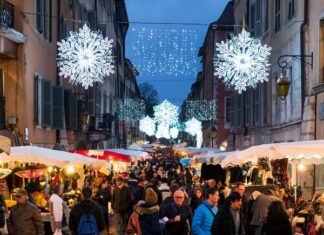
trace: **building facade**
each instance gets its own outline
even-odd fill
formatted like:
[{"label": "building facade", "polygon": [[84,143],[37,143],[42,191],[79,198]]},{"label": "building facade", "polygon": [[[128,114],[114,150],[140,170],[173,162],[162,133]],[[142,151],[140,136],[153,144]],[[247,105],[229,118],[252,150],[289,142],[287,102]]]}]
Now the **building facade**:
[{"label": "building facade", "polygon": [[[0,52],[1,92],[0,109],[0,129],[6,131],[9,135],[13,134],[14,145],[31,144],[43,147],[51,148],[57,143],[64,145],[66,149],[71,150],[78,148],[106,148],[120,146],[120,123],[117,117],[117,103],[119,99],[124,97],[126,80],[125,69],[125,38],[128,27],[127,13],[124,0],[90,0],[69,1],[63,0],[54,1],[48,0],[9,0],[0,2],[1,13],[0,22],[0,39],[1,43]],[[96,84],[87,90],[69,83],[69,80],[58,77],[57,58],[57,42],[69,36],[69,31],[77,31],[85,22],[93,30],[100,30],[104,37],[114,38],[115,74],[105,78],[103,84]]]},{"label": "building facade", "polygon": [[228,38],[229,34],[233,32],[234,28],[234,2],[230,1],[226,6],[222,14],[217,21],[214,22],[209,25],[204,41],[199,51],[199,56],[201,57],[202,71],[198,74],[202,77],[192,87],[193,94],[199,92],[199,95],[195,95],[190,99],[215,100],[216,105],[215,116],[212,120],[203,121],[203,142],[204,146],[215,147],[219,147],[226,142],[226,146],[229,140],[230,132],[230,98],[232,95],[232,91],[230,88],[226,88],[222,80],[214,76],[214,58],[216,53],[215,48],[216,43],[220,43]]}]

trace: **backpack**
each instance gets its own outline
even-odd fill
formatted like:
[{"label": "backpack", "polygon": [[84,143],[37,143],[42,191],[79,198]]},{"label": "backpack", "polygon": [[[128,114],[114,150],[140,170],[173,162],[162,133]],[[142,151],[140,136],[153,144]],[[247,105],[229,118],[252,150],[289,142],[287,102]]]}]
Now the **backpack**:
[{"label": "backpack", "polygon": [[88,213],[84,213],[80,207],[78,205],[77,207],[81,212],[82,214],[78,224],[77,233],[79,235],[97,235],[99,234],[99,230],[97,224],[96,219],[92,212],[93,210]]}]

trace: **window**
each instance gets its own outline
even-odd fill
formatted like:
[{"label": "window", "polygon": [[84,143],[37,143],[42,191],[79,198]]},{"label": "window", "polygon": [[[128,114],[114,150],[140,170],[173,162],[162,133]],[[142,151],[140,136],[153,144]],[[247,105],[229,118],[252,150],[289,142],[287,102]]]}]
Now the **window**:
[{"label": "window", "polygon": [[95,114],[95,97],[96,99],[95,94],[95,87],[90,87],[88,90],[88,113],[90,116],[94,116]]},{"label": "window", "polygon": [[229,97],[225,97],[225,116],[224,114],[225,118],[225,122],[231,122],[231,98]]},{"label": "window", "polygon": [[251,36],[255,36],[255,4],[252,4],[250,8],[250,19],[249,26],[249,30],[251,34]]},{"label": "window", "polygon": [[281,25],[280,20],[280,0],[275,0],[275,32],[278,32],[280,29],[280,23]]},{"label": "window", "polygon": [[52,86],[50,81],[46,80],[42,80],[42,126],[45,128],[51,128],[52,126],[52,116],[53,118],[52,111]]},{"label": "window", "polygon": [[231,105],[230,106],[230,113],[231,127],[234,128],[236,127],[235,118],[236,114],[235,116],[235,97],[233,94],[230,98]]},{"label": "window", "polygon": [[288,0],[288,20],[290,20],[295,17],[295,0]]},{"label": "window", "polygon": [[260,85],[258,85],[253,91],[253,125],[255,126],[260,124]]},{"label": "window", "polygon": [[53,87],[53,116],[52,127],[58,129],[63,129],[64,127],[63,123],[64,113],[64,91],[63,87],[55,86],[57,87]]},{"label": "window", "polygon": [[261,8],[261,0],[256,0],[256,4],[255,19],[256,19],[255,26],[255,36],[257,37],[261,36],[262,32],[261,14],[262,13]]},{"label": "window", "polygon": [[269,0],[263,0],[263,4],[262,5],[264,14],[263,15],[263,27],[264,31],[263,31],[264,33],[268,31],[269,25]]},{"label": "window", "polygon": [[77,130],[78,123],[77,114],[77,102],[76,98],[69,90],[65,90],[64,93],[64,109],[65,117],[66,129],[71,130]]},{"label": "window", "polygon": [[52,20],[52,0],[36,0],[36,28],[39,32],[39,33],[43,34],[46,39],[50,42],[51,42]]},{"label": "window", "polygon": [[245,110],[245,115],[244,113],[245,117],[244,116],[245,120],[245,126],[250,126],[251,122],[251,117],[252,107],[250,106],[252,106],[251,102],[252,104],[251,95],[251,89],[248,89],[248,90],[244,92],[245,106],[244,104]]}]

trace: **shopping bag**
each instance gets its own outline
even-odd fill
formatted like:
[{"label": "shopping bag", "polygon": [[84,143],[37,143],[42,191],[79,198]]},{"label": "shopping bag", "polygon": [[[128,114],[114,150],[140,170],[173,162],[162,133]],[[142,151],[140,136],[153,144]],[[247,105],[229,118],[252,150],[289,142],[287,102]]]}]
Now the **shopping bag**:
[{"label": "shopping bag", "polygon": [[54,233],[53,235],[63,235],[62,232],[62,230],[58,228],[57,228]]}]

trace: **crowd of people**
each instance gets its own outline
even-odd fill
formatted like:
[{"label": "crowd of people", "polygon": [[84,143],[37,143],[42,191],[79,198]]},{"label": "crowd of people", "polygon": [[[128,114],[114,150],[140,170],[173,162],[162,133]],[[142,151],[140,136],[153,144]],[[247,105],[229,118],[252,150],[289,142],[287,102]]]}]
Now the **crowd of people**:
[{"label": "crowd of people", "polygon": [[[80,202],[70,209],[62,198],[63,192],[62,188],[59,184],[53,187],[48,207],[49,208],[52,234],[93,235],[103,232],[109,233],[111,214],[113,214],[117,229],[117,234],[148,235],[212,235],[306,235],[319,235],[323,229],[323,211],[320,206],[324,197],[323,193],[314,199],[311,205],[303,199],[301,189],[297,190],[298,196],[296,202],[287,196],[287,192],[268,179],[268,185],[262,192],[255,190],[248,195],[244,183],[238,182],[230,187],[223,182],[212,179],[201,180],[195,173],[194,169],[183,167],[180,163],[180,157],[176,156],[170,151],[166,152],[157,152],[153,159],[138,162],[130,168],[128,172],[103,177],[97,188],[90,184],[83,186]],[[6,221],[7,210],[2,196],[6,188],[0,185],[0,225],[2,234],[22,235],[44,235],[44,224],[40,213],[34,202],[32,194],[24,189],[16,191],[17,204],[11,208],[9,217]],[[108,210],[110,202],[112,211]],[[317,224],[315,217],[319,215]],[[313,210],[314,213],[305,213]]]}]

